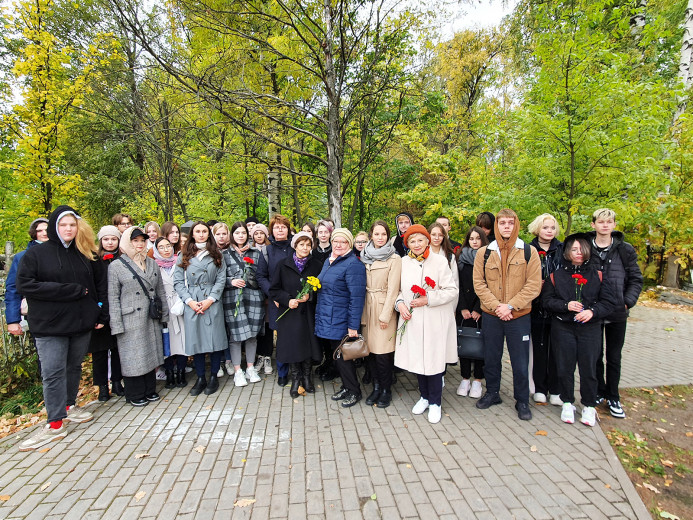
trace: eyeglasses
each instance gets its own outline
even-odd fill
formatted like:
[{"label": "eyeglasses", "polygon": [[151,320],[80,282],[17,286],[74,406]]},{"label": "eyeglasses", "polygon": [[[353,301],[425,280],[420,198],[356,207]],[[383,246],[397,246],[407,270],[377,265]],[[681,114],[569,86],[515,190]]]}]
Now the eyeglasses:
[{"label": "eyeglasses", "polygon": [[367,244],[367,241],[359,240],[360,241],[356,241],[355,244]]},{"label": "eyeglasses", "polygon": [[172,249],[173,247],[173,246],[169,244],[170,245],[160,245],[156,248],[159,249],[161,249],[165,250]]}]

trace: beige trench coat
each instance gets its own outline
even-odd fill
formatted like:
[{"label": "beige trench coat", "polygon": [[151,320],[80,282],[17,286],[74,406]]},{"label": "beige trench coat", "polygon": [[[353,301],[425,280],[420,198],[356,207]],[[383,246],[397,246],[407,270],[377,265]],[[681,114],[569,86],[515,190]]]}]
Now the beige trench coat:
[{"label": "beige trench coat", "polygon": [[[424,375],[435,375],[444,372],[447,363],[457,363],[457,343],[454,311],[455,307],[450,303],[457,301],[459,291],[447,261],[442,255],[431,254],[423,263],[407,256],[402,259],[401,290],[397,300],[402,299],[408,307],[413,298],[411,286],[416,285],[427,289],[428,305],[413,309],[412,316],[401,339],[397,336],[395,355],[395,365],[412,373]],[[424,277],[429,277],[437,283],[434,290],[424,286]],[[404,322],[400,315],[399,322],[400,327]]]},{"label": "beige trench coat", "polygon": [[[402,260],[397,254],[393,254],[387,261],[376,261],[371,264],[365,264],[367,277],[366,299],[361,320],[362,326],[362,332],[371,353],[376,354],[392,353],[395,349],[397,322],[397,315],[394,308],[400,290],[401,270]],[[388,324],[386,329],[380,329],[380,321]]]}]

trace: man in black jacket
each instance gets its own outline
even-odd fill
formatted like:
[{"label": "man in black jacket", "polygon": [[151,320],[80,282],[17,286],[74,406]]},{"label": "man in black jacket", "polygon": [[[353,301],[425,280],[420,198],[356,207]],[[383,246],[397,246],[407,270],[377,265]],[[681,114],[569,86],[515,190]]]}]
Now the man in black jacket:
[{"label": "man in black jacket", "polygon": [[618,418],[625,418],[625,413],[621,405],[618,388],[620,379],[622,351],[625,339],[627,319],[631,308],[636,304],[643,285],[643,277],[637,262],[637,254],[632,245],[624,241],[623,233],[615,231],[615,211],[604,208],[594,211],[591,225],[594,230],[588,234],[592,241],[592,258],[612,286],[619,301],[618,309],[606,317],[602,333],[605,339],[606,373],[605,375],[603,353],[599,356],[597,364],[598,393],[601,399],[606,399],[611,415]]}]

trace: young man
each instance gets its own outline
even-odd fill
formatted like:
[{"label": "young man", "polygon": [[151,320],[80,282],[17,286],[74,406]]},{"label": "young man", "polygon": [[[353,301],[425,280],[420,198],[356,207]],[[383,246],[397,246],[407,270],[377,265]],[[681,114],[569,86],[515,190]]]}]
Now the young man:
[{"label": "young man", "polygon": [[540,259],[536,250],[518,238],[520,227],[519,219],[513,210],[503,209],[497,215],[495,221],[495,235],[497,239],[487,246],[480,248],[475,258],[473,276],[474,287],[484,313],[484,335],[485,360],[484,369],[488,391],[476,404],[477,409],[485,409],[502,402],[499,394],[501,378],[501,368],[504,339],[507,343],[513,374],[515,407],[521,420],[530,420],[532,416],[529,406],[529,384],[528,373],[532,302],[540,293],[542,284]]},{"label": "young man", "polygon": [[394,240],[393,245],[400,257],[404,257],[408,253],[408,249],[403,241],[403,234],[415,223],[412,215],[407,212],[402,212],[397,215],[395,220],[397,231],[397,235]]},{"label": "young man", "polygon": [[112,225],[117,227],[121,234],[128,228],[132,226],[132,219],[130,215],[122,213],[116,213],[112,218]]},{"label": "young man", "polygon": [[450,236],[451,226],[449,218],[445,216],[441,216],[436,219],[436,222],[442,225],[445,230],[447,234],[453,249],[456,249],[462,245],[458,242],[453,240]]},{"label": "young man", "polygon": [[[594,230],[588,234],[592,242],[592,260],[604,274],[604,278],[610,282],[619,301],[618,309],[605,318],[603,328],[605,343],[597,361],[598,403],[606,399],[611,415],[617,418],[625,418],[625,413],[621,405],[618,388],[620,380],[622,350],[624,343],[629,310],[636,304],[643,285],[643,277],[637,262],[637,255],[632,245],[624,241],[624,234],[614,230],[616,214],[611,209],[602,208],[594,212],[591,225]],[[606,356],[606,375],[604,368],[604,352]]]}]

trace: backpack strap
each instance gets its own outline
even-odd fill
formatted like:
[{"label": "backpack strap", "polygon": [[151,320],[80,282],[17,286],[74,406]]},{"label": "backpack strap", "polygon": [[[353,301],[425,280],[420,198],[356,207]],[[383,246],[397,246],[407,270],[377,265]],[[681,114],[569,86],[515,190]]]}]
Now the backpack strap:
[{"label": "backpack strap", "polygon": [[153,299],[149,294],[149,292],[144,283],[142,279],[130,265],[126,262],[122,256],[118,258],[127,268],[134,276],[137,280],[142,288],[146,297],[151,300]]},{"label": "backpack strap", "polygon": [[484,254],[484,260],[483,264],[484,278],[485,276],[485,269],[489,256],[490,258],[491,250],[488,249],[488,245],[487,247]]},{"label": "backpack strap", "polygon": [[524,255],[526,263],[529,263],[531,256],[531,245],[526,243],[524,243]]}]

